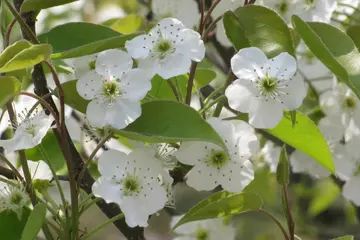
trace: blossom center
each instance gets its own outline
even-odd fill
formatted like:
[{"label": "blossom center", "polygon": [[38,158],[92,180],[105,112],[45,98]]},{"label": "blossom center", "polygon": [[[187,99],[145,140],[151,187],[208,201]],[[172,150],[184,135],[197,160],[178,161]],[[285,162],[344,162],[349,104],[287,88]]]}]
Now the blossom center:
[{"label": "blossom center", "polygon": [[198,240],[207,240],[209,239],[209,235],[207,231],[204,229],[200,228],[196,230],[195,235],[195,239]]},{"label": "blossom center", "polygon": [[277,7],[280,13],[284,14],[285,13],[288,11],[288,6],[287,2],[283,2],[278,4],[277,3]]},{"label": "blossom center", "polygon": [[117,82],[115,81],[105,81],[103,85],[103,95],[111,104],[115,98],[122,95],[122,92]]},{"label": "blossom center", "polygon": [[16,192],[11,195],[11,199],[10,200],[11,204],[18,205],[20,205],[21,201],[22,203],[23,196],[19,193]]},{"label": "blossom center", "polygon": [[172,42],[168,40],[162,39],[161,40],[157,42],[154,48],[154,50],[158,55],[160,59],[163,59],[168,55],[174,52],[174,48]]},{"label": "blossom center", "polygon": [[124,195],[126,196],[130,196],[132,195],[140,192],[140,184],[137,177],[129,175],[123,181],[123,187]]},{"label": "blossom center", "polygon": [[346,103],[344,103],[346,107],[351,109],[355,108],[356,104],[355,99],[352,97],[346,97],[345,102]]},{"label": "blossom center", "polygon": [[35,136],[36,132],[36,125],[34,124],[29,123],[27,127],[26,126],[25,131],[29,134],[33,136]]},{"label": "blossom center", "polygon": [[221,168],[222,167],[229,161],[229,157],[227,153],[225,151],[221,150],[213,150],[211,153],[209,160],[209,164],[217,168]]},{"label": "blossom center", "polygon": [[91,61],[88,63],[88,66],[90,70],[94,70],[96,68],[95,64],[95,60]]},{"label": "blossom center", "polygon": [[260,86],[260,90],[265,93],[271,93],[275,91],[277,86],[277,82],[278,82],[276,78],[268,76],[265,76],[261,81]]}]

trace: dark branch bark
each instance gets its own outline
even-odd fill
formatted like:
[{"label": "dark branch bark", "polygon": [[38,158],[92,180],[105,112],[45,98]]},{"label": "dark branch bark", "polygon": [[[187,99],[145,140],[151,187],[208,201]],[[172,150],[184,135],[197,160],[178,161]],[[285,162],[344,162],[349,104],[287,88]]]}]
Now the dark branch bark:
[{"label": "dark branch bark", "polygon": [[[32,74],[32,80],[35,87],[34,92],[40,97],[48,94],[49,92],[47,85],[47,83],[42,65],[38,64],[39,65],[35,65]],[[144,240],[144,229],[139,227],[131,228],[127,226],[124,219],[114,222],[114,224],[122,233],[129,240]],[[72,141],[69,134],[66,129],[66,136],[69,147],[71,154],[74,167],[72,170],[76,177],[77,178],[82,168],[84,163],[80,155]],[[103,201],[100,201],[96,203],[100,209],[110,218],[114,217],[121,213],[120,209],[114,204],[108,204]],[[94,182],[94,180],[88,171],[85,172],[82,178],[79,182],[80,186],[83,190],[89,194],[92,192],[91,188]],[[24,20],[32,30],[35,34],[35,21],[33,18],[33,11],[28,13],[23,13],[22,16]],[[51,97],[45,99],[58,115],[59,113],[53,100]],[[17,10],[20,11],[20,7],[24,0],[14,0],[14,4]],[[62,144],[61,137],[55,129],[54,133],[57,139],[59,144]],[[22,31],[24,39],[31,41],[29,37]]]}]

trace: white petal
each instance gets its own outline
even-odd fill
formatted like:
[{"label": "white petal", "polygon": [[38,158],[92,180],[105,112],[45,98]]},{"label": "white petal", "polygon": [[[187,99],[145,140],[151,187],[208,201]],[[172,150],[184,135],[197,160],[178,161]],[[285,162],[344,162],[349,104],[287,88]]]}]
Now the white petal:
[{"label": "white petal", "polygon": [[129,125],[131,123],[135,121],[141,114],[141,107],[140,102],[133,102],[129,101],[126,99],[118,98],[115,102],[111,107],[107,109],[106,116],[106,123],[117,129],[122,129]]},{"label": "white petal", "polygon": [[254,80],[258,78],[258,73],[262,72],[261,68],[265,63],[268,60],[265,54],[259,48],[253,47],[249,47],[251,48],[245,48],[240,50],[237,54],[232,57],[231,62],[231,67],[233,72],[237,77],[241,79],[245,79]]},{"label": "white petal", "polygon": [[120,205],[122,193],[120,189],[121,186],[116,182],[116,180],[105,178],[107,177],[99,177],[95,182],[92,187],[92,191],[94,195],[94,196],[102,198],[108,203],[116,203]]},{"label": "white petal", "polygon": [[184,55],[188,57],[192,60],[196,62],[199,62],[204,58],[205,54],[205,48],[203,40],[201,40],[201,37],[199,33],[194,31],[195,30],[188,29],[184,29],[180,31],[179,31],[177,39],[179,40],[175,43],[176,53]]},{"label": "white petal", "polygon": [[120,83],[120,87],[125,93],[126,94],[126,98],[130,100],[131,101],[139,101],[145,97],[147,93],[151,88],[151,85],[152,73],[146,70],[142,69],[132,69],[132,70],[127,73],[127,74],[123,76]]},{"label": "white petal", "polygon": [[287,87],[283,89],[280,90],[287,93],[288,94],[280,94],[279,97],[283,102],[284,106],[287,110],[294,110],[301,106],[302,103],[307,93],[307,88],[302,78],[297,75],[287,82]]},{"label": "white petal", "polygon": [[[56,185],[49,188],[48,189],[48,193],[49,195],[54,201],[57,205],[61,205],[63,204],[58,187]],[[70,185],[68,181],[59,181],[60,186],[63,191],[65,200],[69,205],[71,202],[71,190]]]},{"label": "white petal", "polygon": [[80,96],[87,100],[91,100],[91,99],[95,98],[96,94],[101,90],[102,86],[103,77],[98,74],[95,70],[92,70],[83,75],[77,82],[77,90]]},{"label": "white petal", "polygon": [[148,58],[143,60],[139,60],[139,68],[149,69],[153,68],[155,73],[159,74],[162,78],[166,79],[188,73],[191,65],[191,60],[188,56],[177,54],[176,55],[175,53],[168,56],[164,59],[159,61],[159,60],[152,58]]},{"label": "white petal", "polygon": [[126,41],[125,46],[126,49],[129,54],[132,58],[139,59],[144,59],[148,57],[150,53],[154,46],[154,42],[158,39],[158,36],[149,34],[148,35],[144,34],[136,37],[131,40]]},{"label": "white petal", "polygon": [[335,172],[337,176],[341,179],[346,181],[351,178],[356,170],[357,166],[355,162],[351,157],[347,154],[345,146],[343,144],[337,143],[332,149],[332,154],[333,160],[335,167]]},{"label": "white petal", "polygon": [[106,124],[106,112],[108,107],[109,109],[109,104],[107,103],[100,102],[96,100],[94,100],[90,102],[87,107],[86,116],[90,124],[96,127],[101,128],[105,126]]},{"label": "white petal", "polygon": [[223,19],[222,19],[217,23],[216,28],[216,30],[215,35],[216,33],[216,38],[219,42],[222,45],[226,47],[231,47],[232,45],[232,44],[227,37],[224,26],[223,21]]},{"label": "white petal", "polygon": [[129,159],[129,157],[125,154],[119,151],[113,150],[108,150],[103,153],[100,157],[98,161],[98,169],[102,176],[113,178],[111,177],[115,176],[120,177],[119,175],[121,175],[125,170],[126,163]]},{"label": "white petal", "polygon": [[283,116],[283,109],[281,103],[271,99],[268,100],[270,101],[266,101],[262,99],[255,99],[251,102],[250,106],[249,117],[249,122],[253,127],[258,128],[265,128],[270,129],[276,127],[278,123],[279,123]]},{"label": "white petal", "polygon": [[[27,161],[31,176],[33,180],[37,179],[44,180],[52,180],[53,176],[48,164],[41,160],[35,162],[30,160]],[[20,172],[23,177],[23,170],[21,167]]]},{"label": "white petal", "polygon": [[1,146],[9,153],[17,150],[28,149],[32,148],[35,146],[32,141],[33,137],[32,135],[23,132],[19,132],[17,129],[13,138],[6,140],[0,140],[0,146]]},{"label": "white petal", "polygon": [[232,192],[239,192],[243,190],[254,178],[254,172],[252,164],[249,160],[244,161],[243,163],[239,162],[232,162],[228,164],[222,169],[221,170],[220,176],[220,180],[219,180],[222,187],[226,190]]},{"label": "white petal", "polygon": [[213,167],[209,167],[204,164],[197,164],[190,170],[186,176],[187,180],[186,183],[191,187],[197,190],[198,191],[209,191],[213,189],[220,184],[218,183],[219,178],[217,169]]},{"label": "white petal", "polygon": [[170,40],[172,41],[176,36],[177,32],[181,31],[181,30],[186,28],[183,23],[178,20],[179,19],[171,18],[164,18],[151,30],[151,34],[156,35],[160,35],[165,39]]},{"label": "white petal", "polygon": [[322,133],[327,142],[333,143],[338,142],[343,138],[344,134],[344,126],[342,126],[341,122],[336,120],[340,120],[327,117],[324,117],[319,121],[318,126],[319,129]]},{"label": "white petal", "polygon": [[353,202],[356,206],[360,206],[360,194],[358,190],[360,185],[360,176],[354,176],[345,183],[343,187],[342,193],[345,198]]},{"label": "white petal", "polygon": [[257,90],[252,82],[245,79],[236,79],[230,86],[229,85],[225,91],[225,95],[228,99],[229,105],[232,109],[242,112],[247,113],[249,112],[250,104],[252,100],[256,95]]},{"label": "white petal", "polygon": [[95,62],[96,60],[97,55],[95,54],[91,54],[93,55],[90,55],[79,57],[73,59],[72,63],[77,79],[81,78],[84,75],[91,70],[94,70],[90,68],[90,64],[91,62]]},{"label": "white petal", "polygon": [[98,54],[97,60],[96,63],[96,72],[101,75],[104,76],[113,76],[113,75],[117,76],[123,72],[127,73],[127,72],[131,70],[133,65],[133,62],[130,56],[125,52],[120,50],[114,49],[109,49]]},{"label": "white petal", "polygon": [[189,165],[194,165],[202,163],[206,158],[206,154],[210,154],[211,149],[221,149],[216,145],[211,143],[203,142],[183,142],[180,146],[179,150],[174,153],[175,157],[176,156],[177,160],[184,164]]},{"label": "white petal", "polygon": [[277,56],[267,61],[264,67],[265,70],[267,70],[269,75],[278,79],[289,79],[293,77],[297,70],[297,66],[296,61],[294,57],[285,52],[281,53]]}]

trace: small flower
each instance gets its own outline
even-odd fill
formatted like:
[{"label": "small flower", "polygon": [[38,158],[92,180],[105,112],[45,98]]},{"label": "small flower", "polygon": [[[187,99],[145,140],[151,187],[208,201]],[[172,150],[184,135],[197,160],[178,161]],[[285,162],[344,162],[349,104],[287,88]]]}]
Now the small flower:
[{"label": "small flower", "polygon": [[30,200],[24,188],[16,185],[9,184],[3,183],[5,182],[0,182],[0,212],[5,211],[14,211],[17,215],[19,219],[21,219],[23,207],[27,205],[30,201]]},{"label": "small flower", "polygon": [[220,185],[226,190],[232,192],[239,192],[253,180],[254,174],[252,164],[249,160],[251,154],[255,153],[258,147],[258,142],[256,137],[252,128],[242,121],[229,122],[214,118],[207,120],[223,139],[227,149],[224,149],[219,146],[212,143],[202,142],[183,142],[175,155],[179,161],[185,164],[194,166],[186,176],[188,185],[199,191],[204,190],[211,190]]},{"label": "small flower", "polygon": [[232,71],[239,79],[236,80],[226,89],[225,94],[228,99],[230,107],[241,112],[249,113],[249,123],[256,128],[274,128],[279,122],[283,115],[283,110],[294,110],[300,106],[306,94],[307,89],[302,79],[293,77],[297,68],[295,59],[287,53],[282,53],[271,59],[267,59],[266,55],[259,49],[254,47],[241,49],[231,60]]},{"label": "small flower", "polygon": [[293,0],[264,0],[254,3],[264,5],[270,8],[275,11],[281,16],[282,16],[285,21],[285,22],[290,23],[291,21],[291,17],[294,13],[295,11],[295,7],[294,9],[293,4],[297,1]]},{"label": "small flower", "polygon": [[75,74],[76,78],[80,78],[90,71],[93,70],[95,70],[95,64],[97,57],[96,53],[91,55],[88,55],[72,59],[72,64]]},{"label": "small flower", "polygon": [[[218,239],[234,240],[236,235],[236,229],[228,225],[224,225],[224,219],[220,218],[216,219],[212,219],[193,222],[187,223],[178,227],[175,231],[176,236],[173,240],[220,240]],[[172,219],[171,224],[173,226],[180,220],[182,216],[177,216]]]},{"label": "small flower", "polygon": [[95,65],[95,70],[90,71],[78,80],[77,85],[77,90],[82,97],[88,100],[93,100],[88,104],[86,114],[87,118],[92,125],[96,127],[101,128],[109,125],[118,129],[122,129],[135,120],[141,115],[140,101],[152,87],[150,81],[151,77],[147,71],[139,69],[132,69],[133,61],[125,52],[113,49],[99,53]]},{"label": "small flower", "polygon": [[146,227],[149,216],[162,209],[167,201],[165,189],[158,183],[159,170],[161,171],[162,168],[157,160],[154,160],[147,152],[141,150],[135,150],[128,155],[117,151],[111,150],[107,151],[100,157],[98,167],[102,176],[96,181],[92,187],[93,192],[95,196],[103,198],[108,203],[113,202],[118,204],[125,216],[126,223],[131,227],[139,226]]},{"label": "small flower", "polygon": [[331,17],[336,8],[337,4],[336,0],[301,0],[297,1],[291,6],[294,10],[293,14],[295,14],[302,18],[303,20],[308,21],[312,21],[329,23],[331,21]]},{"label": "small flower", "polygon": [[46,115],[43,111],[29,118],[25,118],[17,127],[13,138],[6,140],[0,140],[0,144],[5,150],[9,152],[25,149],[29,149],[34,147],[41,143],[42,140],[50,128],[52,123],[53,123],[54,119],[51,115]]},{"label": "small flower", "polygon": [[199,34],[191,29],[187,29],[179,20],[172,18],[165,18],[158,23],[147,35],[142,35],[126,42],[125,47],[132,58],[139,59],[139,68],[147,69],[151,69],[154,74],[159,74],[162,78],[166,79],[183,74],[188,73],[191,65],[191,61],[199,62],[204,58],[205,52],[205,46]]},{"label": "small flower", "polygon": [[173,17],[180,20],[187,28],[192,28],[199,24],[200,15],[199,12],[198,3],[194,0],[184,0],[180,1],[176,0],[152,0],[152,10],[156,17]]},{"label": "small flower", "polygon": [[270,169],[270,172],[275,173],[277,169],[277,167],[279,160],[281,149],[281,147],[277,146],[272,142],[271,141],[267,141],[264,146],[261,150],[260,155],[263,159],[265,163],[267,163]]}]

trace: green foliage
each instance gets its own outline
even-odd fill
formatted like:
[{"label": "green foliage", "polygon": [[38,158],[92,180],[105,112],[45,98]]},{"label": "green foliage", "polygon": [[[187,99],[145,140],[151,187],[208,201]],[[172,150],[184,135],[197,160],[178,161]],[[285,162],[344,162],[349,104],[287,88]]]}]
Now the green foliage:
[{"label": "green foliage", "polygon": [[354,25],[350,26],[347,30],[347,33],[349,37],[353,40],[358,50],[360,49],[360,26],[358,25]]},{"label": "green foliage", "polygon": [[258,210],[262,207],[263,203],[262,199],[256,194],[252,193],[230,193],[226,191],[221,191],[200,202],[188,211],[179,221],[173,228],[172,231],[181,225],[186,223],[201,220],[216,218],[225,217],[234,215],[250,211],[254,211]]},{"label": "green foliage", "polygon": [[168,142],[191,141],[202,141],[215,143],[220,146],[225,146],[221,138],[213,128],[203,119],[201,117],[196,110],[184,104],[172,101],[158,100],[146,102],[142,106],[142,115],[136,120],[132,124],[128,125],[125,129],[116,131],[118,134],[131,139],[149,142]]},{"label": "green foliage", "polygon": [[217,76],[216,72],[210,69],[202,68],[197,68],[196,72],[195,73],[195,81],[200,88],[201,88],[207,85],[213,80],[217,77]]},{"label": "green foliage", "polygon": [[23,209],[21,219],[19,220],[15,212],[11,211],[4,211],[0,213],[0,233],[1,239],[12,240],[17,240],[21,239],[21,236],[26,223],[29,216],[30,211],[26,209]]},{"label": "green foliage", "polygon": [[[259,5],[248,5],[237,9],[234,14],[227,12],[224,17],[225,27],[227,35],[234,45],[238,50],[242,48],[251,46],[260,48],[269,58],[273,58],[282,52],[287,52],[295,57],[295,52],[293,40],[291,33],[288,27],[281,17],[277,13],[270,9]],[[226,24],[230,24],[227,27]]]},{"label": "green foliage", "polygon": [[290,166],[286,149],[286,145],[284,145],[281,150],[277,167],[276,175],[278,183],[283,185],[284,184],[288,184],[289,182],[290,170]]},{"label": "green foliage", "polygon": [[29,42],[25,40],[20,40],[7,48],[0,56],[0,73],[13,71],[30,67],[41,62],[45,60],[50,56],[52,52],[52,48],[50,45],[46,44],[33,45]]},{"label": "green foliage", "polygon": [[141,28],[144,24],[144,20],[142,17],[132,14],[130,14],[123,18],[116,18],[108,20],[102,24],[109,27],[116,31],[117,31],[123,34],[130,34],[135,32],[141,29]]},{"label": "green foliage", "polygon": [[13,95],[20,90],[20,87],[21,85],[18,79],[14,77],[10,76],[0,76],[0,87],[1,85],[0,92],[0,107],[7,103],[8,99],[9,101]]},{"label": "green foliage", "polygon": [[21,11],[23,12],[27,12],[31,11],[44,9],[48,8],[65,4],[77,1],[79,0],[50,0],[52,1],[46,0],[25,0],[21,6]]},{"label": "green foliage", "polygon": [[331,205],[338,197],[340,193],[340,188],[330,179],[324,179],[318,182],[317,182],[315,187],[313,191],[313,198],[310,203],[310,205],[308,209],[308,214],[312,216],[315,216],[329,208]]},{"label": "green foliage", "polygon": [[[53,59],[62,59],[78,57],[100,52],[109,49],[124,47],[125,42],[136,36],[138,34],[122,35],[116,31],[115,31],[108,27],[100,25],[82,22],[78,22],[76,23],[68,23],[54,28],[48,32],[41,35],[39,37],[40,42],[51,44],[55,52],[52,56]],[[73,36],[70,38],[67,36]]]},{"label": "green foliage", "polygon": [[285,143],[305,153],[311,157],[319,163],[330,171],[334,173],[334,165],[332,159],[331,153],[325,139],[324,138],[314,122],[300,112],[297,112],[296,117],[296,123],[294,127],[293,126],[291,118],[289,115],[285,115],[278,125],[272,129],[266,129],[265,131],[276,137]]},{"label": "green foliage", "polygon": [[315,22],[305,22],[298,17],[294,15],[292,19],[293,24],[305,43],[315,56],[326,66],[343,82],[360,98],[360,66],[358,63],[360,60],[360,54],[351,38],[340,30],[328,24]]},{"label": "green foliage", "polygon": [[46,214],[46,205],[41,203],[38,203],[30,214],[27,221],[23,232],[21,238],[21,240],[31,240],[35,239],[39,232],[45,220]]},{"label": "green foliage", "polygon": [[334,240],[354,240],[354,237],[349,235],[347,236],[345,236],[333,239]]}]

